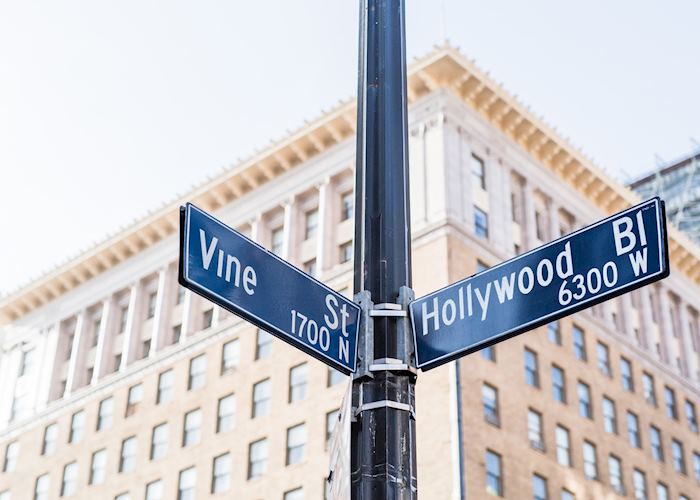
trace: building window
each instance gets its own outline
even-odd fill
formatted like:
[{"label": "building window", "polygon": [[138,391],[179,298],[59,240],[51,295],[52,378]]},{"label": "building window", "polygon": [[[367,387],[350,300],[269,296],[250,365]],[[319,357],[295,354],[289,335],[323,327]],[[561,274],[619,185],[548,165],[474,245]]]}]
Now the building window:
[{"label": "building window", "polygon": [[590,389],[589,385],[583,382],[579,381],[577,385],[577,391],[579,402],[579,411],[580,415],[586,418],[593,419],[593,413],[591,401]]},{"label": "building window", "polygon": [[488,229],[488,214],[479,208],[474,205],[474,225],[475,235],[479,237],[484,239],[488,239],[489,230]]},{"label": "building window", "polygon": [[631,362],[625,358],[621,356],[620,362],[621,380],[623,389],[629,392],[634,392],[634,381]]},{"label": "building window", "polygon": [[482,399],[484,415],[485,420],[495,426],[500,426],[498,402],[498,392],[496,388],[486,383],[484,383],[482,387]]},{"label": "building window", "polygon": [[334,386],[343,382],[346,380],[346,376],[337,370],[329,366],[327,377],[327,386],[330,387]]},{"label": "building window", "polygon": [[500,455],[492,451],[488,450],[486,452],[486,490],[488,494],[496,496],[503,496],[504,492],[503,484],[502,465],[502,460]]},{"label": "building window", "polygon": [[49,489],[50,481],[49,474],[47,473],[40,476],[36,478],[34,493],[34,500],[48,500],[49,496]]},{"label": "building window", "polygon": [[223,397],[218,400],[217,422],[216,433],[227,432],[233,429],[236,409],[236,400],[234,394],[230,394]]},{"label": "building window", "polygon": [[33,367],[35,363],[35,354],[36,352],[33,348],[22,351],[21,355],[20,366],[19,370],[18,377],[22,377],[26,374],[31,372]]},{"label": "building window", "polygon": [[119,315],[119,328],[118,333],[124,333],[126,330],[128,319],[129,309],[128,305],[124,305],[120,308]]},{"label": "building window", "polygon": [[5,490],[1,492],[0,493],[0,500],[11,500],[11,495],[9,490]]},{"label": "building window", "polygon": [[172,399],[173,385],[173,370],[168,370],[159,374],[158,383],[156,402],[158,404],[163,404],[168,402]]},{"label": "building window", "polygon": [[230,453],[225,453],[214,458],[213,463],[212,476],[211,493],[213,494],[225,492],[230,489],[231,461]]},{"label": "building window", "polygon": [[309,210],[305,215],[305,226],[304,239],[308,240],[315,237],[318,231],[318,216],[319,214],[317,209]]},{"label": "building window", "polygon": [[151,339],[145,339],[141,344],[141,359],[143,359],[147,358],[150,352],[151,344]]},{"label": "building window", "polygon": [[686,468],[683,445],[679,440],[673,439],[671,445],[673,464],[674,468],[678,473],[685,474],[687,473]]},{"label": "building window", "polygon": [[478,156],[472,153],[471,158],[471,167],[472,181],[474,186],[484,190],[486,189],[485,170],[485,165],[483,160]]},{"label": "building window", "polygon": [[678,415],[675,391],[667,386],[664,386],[664,396],[667,416],[675,420],[678,420]]},{"label": "building window", "polygon": [[222,351],[221,374],[223,374],[233,370],[240,364],[240,343],[238,339],[234,339],[223,344]]},{"label": "building window", "polygon": [[126,473],[130,472],[134,469],[136,456],[136,436],[132,436],[125,439],[122,442],[119,466],[119,473]]},{"label": "building window", "polygon": [[494,346],[490,346],[484,348],[480,350],[481,355],[483,359],[494,362],[496,361],[496,353],[495,348]]},{"label": "building window", "polygon": [[82,410],[73,414],[71,420],[71,426],[69,436],[69,443],[76,443],[83,439],[82,438],[84,433],[85,421],[85,412]]},{"label": "building window", "polygon": [[96,430],[99,431],[111,427],[112,423],[113,402],[113,398],[111,397],[105,399],[100,402],[98,412],[97,425]]},{"label": "building window", "polygon": [[647,493],[646,478],[645,473],[637,469],[633,469],[633,482],[634,496],[635,500],[647,500]]},{"label": "building window", "polygon": [[564,370],[556,365],[552,365],[551,373],[552,381],[552,386],[553,398],[557,401],[561,403],[566,404],[566,396],[565,377]]},{"label": "building window", "polygon": [[152,482],[148,483],[146,487],[145,500],[163,500],[164,496],[164,491],[163,484],[162,480],[157,480]]},{"label": "building window", "polygon": [[267,469],[268,447],[266,439],[261,439],[250,444],[249,449],[248,479],[254,479],[260,477],[265,474]]},{"label": "building window", "polygon": [[694,451],[693,456],[693,467],[695,479],[699,482],[700,482],[700,453]]},{"label": "building window", "polygon": [[650,425],[650,444],[652,456],[656,461],[660,462],[664,462],[664,456],[662,440],[661,432],[656,426]]},{"label": "building window", "polygon": [[308,387],[308,367],[307,363],[303,363],[290,369],[289,384],[289,401],[290,403],[306,399]]},{"label": "building window", "polygon": [[303,490],[300,486],[299,488],[285,492],[283,496],[283,500],[304,500],[304,497]]},{"label": "building window", "polygon": [[181,338],[182,332],[182,327],[181,323],[176,325],[172,327],[172,332],[173,344],[179,343]]},{"label": "building window", "polygon": [[542,423],[542,415],[535,410],[529,409],[528,412],[528,436],[531,447],[540,451],[544,451],[545,448],[542,431],[543,426]]},{"label": "building window", "polygon": [[663,483],[658,481],[657,486],[657,500],[669,500],[668,487]]},{"label": "building window", "polygon": [[352,241],[340,245],[339,249],[340,255],[340,263],[346,263],[351,261],[353,257],[353,245]]},{"label": "building window", "polygon": [[525,379],[527,384],[534,387],[539,387],[539,378],[538,363],[537,354],[533,351],[525,347],[524,353],[525,369]]},{"label": "building window", "polygon": [[693,432],[698,434],[698,423],[696,409],[695,405],[690,401],[686,399],[685,404],[686,416],[688,424],[689,429]]},{"label": "building window", "polygon": [[63,475],[61,488],[60,495],[62,497],[73,496],[76,490],[77,462],[72,462],[65,465],[63,471]]},{"label": "building window", "polygon": [[19,441],[14,441],[9,443],[8,443],[5,449],[5,452],[2,471],[6,473],[8,472],[12,472],[15,470],[19,453]]},{"label": "building window", "polygon": [[290,465],[299,463],[304,460],[305,450],[305,446],[307,437],[307,433],[305,424],[300,424],[287,429],[287,440],[286,461],[286,465]]},{"label": "building window", "polygon": [[155,312],[157,300],[157,290],[149,293],[147,301],[147,319],[151,319],[155,316]]},{"label": "building window", "polygon": [[627,420],[628,436],[631,447],[640,448],[642,447],[638,418],[636,414],[628,410],[627,415]]},{"label": "building window", "polygon": [[573,342],[574,348],[574,352],[576,359],[586,361],[587,359],[585,340],[585,334],[583,330],[579,327],[577,325],[573,325],[572,330]]},{"label": "building window", "polygon": [[352,190],[341,195],[341,221],[350,220],[354,215],[354,194]]},{"label": "building window", "polygon": [[604,397],[603,400],[602,407],[604,423],[604,428],[607,433],[616,434],[618,433],[617,425],[617,420],[615,402],[607,397]]},{"label": "building window", "polygon": [[200,441],[202,414],[201,409],[196,409],[186,413],[184,419],[182,445],[183,447],[195,444]]},{"label": "building window", "polygon": [[274,253],[279,256],[282,254],[284,243],[284,231],[283,227],[279,227],[271,230],[271,246],[270,250]]},{"label": "building window", "polygon": [[191,359],[189,365],[188,390],[195,390],[204,386],[206,373],[206,354],[201,354]]},{"label": "building window", "polygon": [[583,446],[584,475],[586,479],[593,480],[597,480],[598,478],[597,454],[595,445],[587,441],[584,441]]},{"label": "building window", "polygon": [[55,422],[46,426],[44,431],[43,442],[42,446],[41,455],[51,455],[55,452],[56,448],[56,444],[58,432],[58,426]]},{"label": "building window", "polygon": [[317,271],[317,262],[315,258],[304,262],[303,266],[303,270],[308,274],[312,276],[315,276]]},{"label": "building window", "polygon": [[162,423],[152,428],[152,432],[150,454],[150,460],[157,460],[163,458],[167,454],[169,433],[167,423]]},{"label": "building window", "polygon": [[561,465],[569,467],[572,466],[570,446],[570,437],[568,429],[558,424],[555,430],[556,450],[557,462]]},{"label": "building window", "polygon": [[88,484],[93,485],[101,484],[105,481],[106,471],[107,454],[106,449],[101,449],[92,454],[89,482]]},{"label": "building window", "polygon": [[340,417],[340,411],[341,410],[337,409],[330,412],[326,413],[326,430],[325,443],[326,448],[331,438],[336,425],[337,425]]},{"label": "building window", "polygon": [[536,236],[538,240],[543,242],[547,240],[546,229],[546,221],[545,217],[539,210],[535,210],[535,222]]},{"label": "building window", "polygon": [[656,407],[657,403],[653,376],[645,372],[642,374],[643,390],[643,395],[646,402]]},{"label": "building window", "polygon": [[564,489],[562,489],[561,494],[561,500],[575,500],[575,497],[573,493],[568,490]]},{"label": "building window", "polygon": [[547,327],[548,337],[549,341],[557,345],[562,345],[562,339],[561,334],[560,325],[559,321],[555,321],[549,323]]},{"label": "building window", "polygon": [[253,387],[253,395],[252,418],[256,418],[268,415],[270,404],[271,382],[269,378],[256,383]]},{"label": "building window", "polygon": [[203,311],[202,316],[202,329],[205,330],[211,327],[213,323],[213,308],[210,308]]},{"label": "building window", "polygon": [[610,363],[609,350],[608,346],[598,341],[596,348],[598,368],[599,368],[600,372],[609,377],[612,377],[612,373]]},{"label": "building window", "polygon": [[143,386],[139,383],[129,388],[126,408],[125,417],[128,417],[134,414],[138,405],[143,399]]},{"label": "building window", "polygon": [[611,486],[613,490],[617,493],[621,495],[625,495],[625,491],[623,478],[622,471],[622,464],[620,459],[614,455],[610,454],[608,461],[608,468]]},{"label": "building window", "polygon": [[532,479],[533,496],[533,500],[548,500],[548,492],[547,479],[537,474],[533,474]]},{"label": "building window", "polygon": [[194,500],[196,496],[196,470],[193,466],[180,471],[178,481],[178,493],[177,500]]},{"label": "building window", "polygon": [[176,305],[183,303],[186,292],[186,288],[178,284],[177,286],[176,301]]},{"label": "building window", "polygon": [[266,358],[271,354],[272,348],[272,342],[273,338],[270,334],[262,330],[258,329],[257,332],[256,345],[255,360]]}]

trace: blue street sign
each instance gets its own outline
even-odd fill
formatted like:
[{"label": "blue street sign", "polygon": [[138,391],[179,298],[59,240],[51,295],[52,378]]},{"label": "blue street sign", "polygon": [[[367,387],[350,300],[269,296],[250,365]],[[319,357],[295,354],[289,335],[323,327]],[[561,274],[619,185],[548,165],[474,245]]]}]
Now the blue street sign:
[{"label": "blue street sign", "polygon": [[182,285],[294,346],[346,374],[354,373],[356,364],[360,311],[359,306],[188,202],[181,210],[179,281]]},{"label": "blue street sign", "polygon": [[664,204],[658,197],[647,201],[414,301],[410,305],[418,367],[427,370],[613,297],[667,277],[669,270]]}]

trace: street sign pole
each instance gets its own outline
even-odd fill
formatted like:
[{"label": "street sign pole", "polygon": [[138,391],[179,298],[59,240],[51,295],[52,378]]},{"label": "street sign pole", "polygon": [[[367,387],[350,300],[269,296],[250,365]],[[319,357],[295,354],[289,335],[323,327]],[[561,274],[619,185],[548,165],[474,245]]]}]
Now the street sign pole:
[{"label": "street sign pole", "polygon": [[351,425],[351,492],[354,500],[417,499],[415,434],[415,368],[412,337],[406,312],[413,295],[411,289],[411,246],[408,180],[405,28],[403,0],[361,0],[360,27],[356,177],[355,265],[354,286],[357,301],[363,309],[359,342],[358,370],[353,379],[353,421]]}]

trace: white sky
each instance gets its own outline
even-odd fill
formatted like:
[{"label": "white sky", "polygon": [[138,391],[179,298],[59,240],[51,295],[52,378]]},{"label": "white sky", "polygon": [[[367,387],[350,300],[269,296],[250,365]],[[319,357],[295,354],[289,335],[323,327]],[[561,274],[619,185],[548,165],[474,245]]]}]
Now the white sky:
[{"label": "white sky", "polygon": [[[0,292],[9,292],[198,182],[282,135],[356,92],[358,2],[349,0],[190,1],[176,0],[64,0],[60,1],[0,0]],[[654,166],[656,153],[667,160],[688,152],[692,136],[700,141],[700,41],[697,30],[700,2],[632,0],[570,2],[506,0],[484,2],[444,0],[444,13],[439,0],[407,0],[408,58],[425,54],[446,37],[485,70],[615,176],[626,179]]]}]

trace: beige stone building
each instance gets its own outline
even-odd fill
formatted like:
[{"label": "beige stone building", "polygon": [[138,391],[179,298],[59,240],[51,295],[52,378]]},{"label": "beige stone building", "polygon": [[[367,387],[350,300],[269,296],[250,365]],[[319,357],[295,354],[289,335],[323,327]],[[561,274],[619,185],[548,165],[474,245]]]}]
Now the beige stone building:
[{"label": "beige stone building", "polygon": [[[224,173],[0,301],[2,329],[0,367],[0,500],[75,498],[132,500],[225,498],[279,500],[323,500],[328,466],[328,437],[348,379],[176,285],[178,205],[189,200],[338,289],[351,294],[355,103],[347,102]],[[504,497],[514,499],[700,499],[700,442],[697,413],[700,407],[700,249],[674,228],[670,228],[671,277],[660,282],[418,376],[417,400],[419,495],[427,500]],[[618,184],[452,47],[442,47],[411,65],[408,79],[414,278],[418,296],[638,202],[634,193]]]}]

